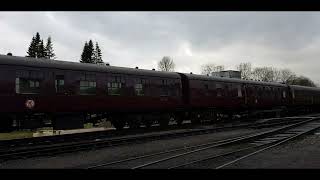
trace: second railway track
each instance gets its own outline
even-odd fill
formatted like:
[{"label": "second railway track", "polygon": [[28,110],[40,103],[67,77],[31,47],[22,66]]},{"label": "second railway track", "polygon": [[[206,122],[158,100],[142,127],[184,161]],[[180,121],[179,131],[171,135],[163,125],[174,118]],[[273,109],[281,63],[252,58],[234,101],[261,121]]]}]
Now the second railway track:
[{"label": "second railway track", "polygon": [[320,128],[320,120],[317,118],[312,118],[300,122],[256,134],[250,135],[202,144],[163,151],[155,153],[132,157],[98,164],[87,167],[87,169],[108,168],[123,168],[130,169],[153,168],[193,168],[198,167],[207,168],[206,163],[209,162],[211,163],[210,167],[218,168],[222,168],[240,160],[267,149],[281,144],[301,136],[305,134]]},{"label": "second railway track", "polygon": [[49,156],[66,153],[102,148],[105,147],[132,144],[136,144],[146,142],[153,140],[158,140],[163,139],[183,137],[187,136],[196,135],[207,134],[227,130],[252,127],[256,128],[263,127],[280,125],[292,123],[301,121],[303,119],[309,119],[313,117],[289,117],[285,118],[277,118],[283,120],[279,122],[270,121],[250,124],[245,124],[230,126],[210,128],[198,129],[187,130],[178,132],[170,132],[159,134],[142,135],[136,136],[126,137],[110,138],[89,140],[73,142],[68,142],[64,143],[35,146],[22,147],[10,149],[0,149],[0,160],[3,161],[15,159],[27,158],[41,156]]}]

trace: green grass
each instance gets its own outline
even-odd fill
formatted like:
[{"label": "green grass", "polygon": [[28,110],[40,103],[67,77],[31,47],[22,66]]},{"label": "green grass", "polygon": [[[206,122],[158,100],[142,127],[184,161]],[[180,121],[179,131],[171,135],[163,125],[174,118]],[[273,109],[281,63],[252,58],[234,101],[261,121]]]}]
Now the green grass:
[{"label": "green grass", "polygon": [[[36,133],[32,131],[13,131],[15,132],[5,133],[0,133],[0,141],[3,140],[16,139],[29,138],[33,137],[33,133]],[[112,127],[110,122],[103,122],[97,127]],[[41,131],[49,130],[53,130],[53,128],[51,127],[45,127],[37,129],[37,132],[41,133]],[[84,124],[84,129],[94,128],[93,123],[86,123],[88,124]]]},{"label": "green grass", "polygon": [[31,131],[13,131],[15,132],[5,133],[0,133],[0,140],[18,139],[24,138],[28,138],[33,137],[33,132]]},{"label": "green grass", "polygon": [[93,128],[93,124],[91,123],[86,123],[88,124],[84,124],[84,129]]}]

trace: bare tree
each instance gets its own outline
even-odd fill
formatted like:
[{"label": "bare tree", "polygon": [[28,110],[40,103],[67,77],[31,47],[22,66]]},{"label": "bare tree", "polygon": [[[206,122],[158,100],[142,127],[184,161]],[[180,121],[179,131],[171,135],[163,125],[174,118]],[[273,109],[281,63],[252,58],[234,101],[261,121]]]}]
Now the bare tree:
[{"label": "bare tree", "polygon": [[241,75],[241,78],[244,79],[251,79],[252,77],[252,67],[250,62],[245,62],[247,63],[241,63],[237,66],[237,70],[240,71]]},{"label": "bare tree", "polygon": [[283,73],[286,73],[287,69],[285,72],[276,68],[272,67],[258,67],[253,70],[252,75],[253,79],[261,81],[272,82],[283,82],[283,79],[285,79],[285,76],[284,78]]},{"label": "bare tree", "polygon": [[281,76],[282,78],[281,73],[282,73],[281,70],[277,69],[278,68],[271,67],[272,73],[273,74],[272,77],[273,77],[272,82],[281,82]]},{"label": "bare tree", "polygon": [[316,84],[310,79],[306,77],[302,76],[298,77],[296,77],[289,80],[287,83],[291,85],[298,85],[305,86],[316,87]]},{"label": "bare tree", "polygon": [[164,56],[161,61],[159,61],[158,65],[158,69],[161,71],[174,71],[175,65],[172,59],[173,58],[171,58],[168,56]]},{"label": "bare tree", "polygon": [[224,70],[224,66],[222,65],[216,65],[212,63],[207,63],[209,64],[202,65],[201,70],[202,68],[201,73],[204,75],[211,75],[212,72],[217,72],[222,71]]},{"label": "bare tree", "polygon": [[272,82],[274,79],[274,77],[273,68],[269,67],[258,67],[254,69],[252,75],[253,73],[253,78],[256,80],[268,82]]},{"label": "bare tree", "polygon": [[294,80],[292,79],[296,78],[296,76],[291,70],[287,69],[283,69],[279,71],[281,71],[281,76],[280,81],[283,83],[287,83],[289,81]]}]

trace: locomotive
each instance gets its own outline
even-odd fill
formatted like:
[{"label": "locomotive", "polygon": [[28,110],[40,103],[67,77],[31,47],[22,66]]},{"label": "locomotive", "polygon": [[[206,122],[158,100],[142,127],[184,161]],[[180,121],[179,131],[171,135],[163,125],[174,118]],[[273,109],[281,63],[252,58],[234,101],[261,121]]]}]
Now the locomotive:
[{"label": "locomotive", "polygon": [[100,119],[106,118],[117,129],[122,129],[126,124],[131,128],[136,128],[142,126],[149,127],[156,122],[163,126],[167,126],[170,120],[174,121],[179,125],[186,119],[190,119],[192,123],[200,123],[205,119],[209,119],[213,122],[224,116],[231,118],[235,115],[251,115],[269,112],[279,115],[300,111],[313,111],[318,109],[320,104],[320,88],[315,88],[274,83],[227,78],[222,78],[184,73],[172,72],[162,72],[154,70],[146,70],[137,68],[129,68],[104,65],[89,64],[64,61],[0,55],[0,95],[1,99],[0,110],[1,115],[0,126],[0,131],[5,132],[17,129],[32,129],[41,127],[48,123],[55,129],[68,129],[83,128],[83,124],[89,122],[95,122]]}]

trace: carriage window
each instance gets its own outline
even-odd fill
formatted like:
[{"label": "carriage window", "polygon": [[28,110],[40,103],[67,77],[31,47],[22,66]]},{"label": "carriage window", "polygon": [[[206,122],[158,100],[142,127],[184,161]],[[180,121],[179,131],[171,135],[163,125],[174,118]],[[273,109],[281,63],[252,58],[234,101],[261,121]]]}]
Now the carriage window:
[{"label": "carriage window", "polygon": [[268,97],[270,97],[270,87],[266,87],[264,92],[264,96],[267,98]]},{"label": "carriage window", "polygon": [[238,93],[238,97],[242,97],[242,93],[241,86],[239,84],[237,87]]},{"label": "carriage window", "polygon": [[163,79],[161,81],[161,89],[160,96],[168,96],[169,95],[168,86],[168,81]]},{"label": "carriage window", "polygon": [[41,80],[43,77],[43,73],[38,71],[18,71],[16,74],[15,87],[16,93],[19,94],[36,94],[40,93],[40,84]]},{"label": "carriage window", "polygon": [[230,85],[226,84],[224,86],[224,90],[222,96],[229,96],[230,91],[230,87],[229,89]]},{"label": "carriage window", "polygon": [[217,97],[221,97],[222,96],[222,92],[223,88],[222,90],[222,85],[220,84],[216,84]]},{"label": "carriage window", "polygon": [[179,80],[172,80],[171,91],[171,95],[177,97],[175,96],[179,96],[179,91],[181,87],[180,88],[181,83],[180,85]]},{"label": "carriage window", "polygon": [[238,95],[238,90],[237,86],[239,85],[231,84],[229,86],[229,96],[233,97],[237,97]]},{"label": "carriage window", "polygon": [[258,89],[258,96],[261,97],[262,97],[262,88],[260,86],[256,89]]},{"label": "carriage window", "polygon": [[208,84],[204,84],[205,95],[208,96],[209,96],[209,88]]},{"label": "carriage window", "polygon": [[287,92],[283,91],[283,98],[286,98],[286,93]]},{"label": "carriage window", "polygon": [[83,95],[88,95],[95,94],[96,92],[96,82],[94,81],[87,81],[84,80],[80,81],[80,94]]},{"label": "carriage window", "polygon": [[109,95],[120,95],[121,93],[121,89],[124,85],[124,78],[122,78],[119,76],[112,76],[110,82],[107,83],[107,90]]},{"label": "carriage window", "polygon": [[144,94],[143,88],[143,84],[135,84],[135,92],[137,96],[143,96]]},{"label": "carriage window", "polygon": [[120,95],[121,83],[113,82],[111,83],[106,84],[108,85],[108,94],[111,95]]},{"label": "carriage window", "polygon": [[146,82],[146,80],[144,79],[139,79],[135,85],[135,94],[138,96],[143,96],[144,94],[144,89]]},{"label": "carriage window", "polygon": [[292,96],[294,100],[295,97],[295,92],[292,88]]},{"label": "carriage window", "polygon": [[64,75],[57,75],[55,81],[55,85],[56,93],[63,93],[64,91]]},{"label": "carriage window", "polygon": [[40,81],[38,80],[33,80],[21,78],[16,78],[16,93],[19,94],[36,94],[40,93]]},{"label": "carriage window", "polygon": [[[96,93],[96,79],[95,74],[89,73],[82,73],[80,79],[80,95],[92,95]],[[64,80],[63,83],[64,85]],[[62,83],[61,81],[60,83]]]}]

